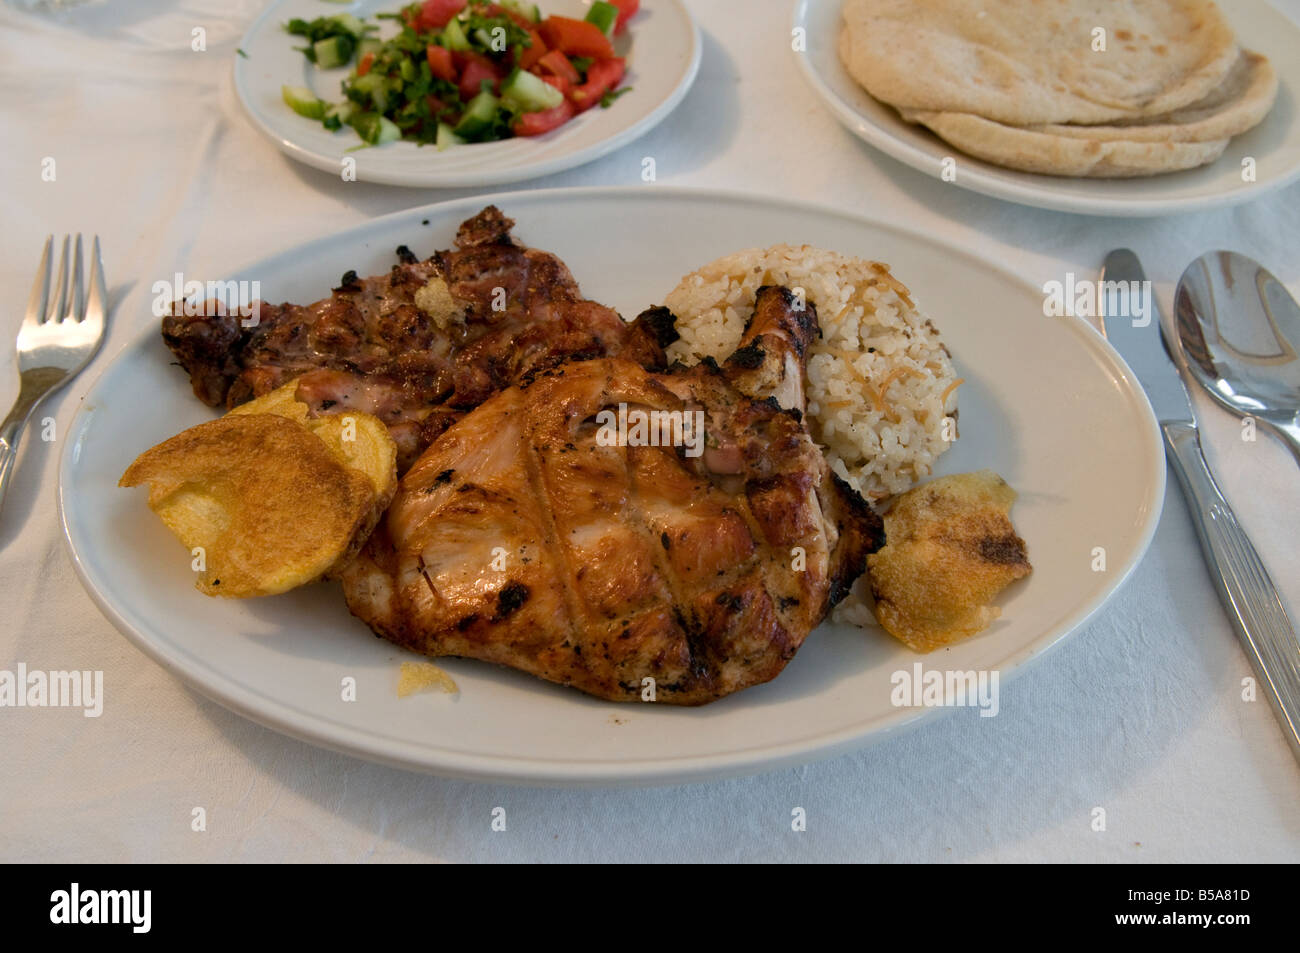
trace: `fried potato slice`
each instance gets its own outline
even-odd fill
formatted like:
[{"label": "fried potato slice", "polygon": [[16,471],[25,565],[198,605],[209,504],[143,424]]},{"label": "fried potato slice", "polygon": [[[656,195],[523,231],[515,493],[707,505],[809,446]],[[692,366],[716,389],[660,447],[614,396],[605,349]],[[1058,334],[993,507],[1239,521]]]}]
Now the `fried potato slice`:
[{"label": "fried potato slice", "polygon": [[360,471],[370,479],[378,497],[383,499],[385,509],[396,488],[396,446],[387,428],[379,419],[367,414],[348,412],[340,415],[327,415],[303,421],[304,425],[323,442],[334,456],[344,465]]},{"label": "fried potato slice", "polygon": [[249,401],[229,411],[227,415],[272,414],[303,422],[307,420],[308,408],[307,404],[298,400],[296,396],[298,381],[294,380],[262,396]]},{"label": "fried potato slice", "polygon": [[1002,611],[991,603],[1007,585],[1031,573],[1024,542],[1016,533],[1008,515],[1018,494],[992,470],[940,478],[898,496],[884,518],[886,545],[868,558],[868,575],[876,617],[888,632],[917,652],[929,652],[969,637],[985,629]]},{"label": "fried potato slice", "polygon": [[397,696],[403,698],[415,693],[435,689],[444,693],[459,694],[459,688],[449,674],[434,664],[422,661],[416,662],[402,661],[397,688]]},{"label": "fried potato slice", "polygon": [[361,471],[370,479],[381,502],[380,511],[386,508],[396,490],[396,447],[385,425],[372,415],[352,411],[309,419],[307,404],[296,398],[298,383],[296,379],[268,393],[230,410],[227,415],[272,414],[296,420],[319,437],[342,464]]},{"label": "fried potato slice", "polygon": [[322,577],[351,555],[373,527],[388,500],[379,498],[370,476],[341,462],[327,443],[302,424],[276,414],[231,414],[185,431],[142,454],[121,477],[120,486],[149,485],[149,504],[187,548],[202,547],[203,565],[196,584],[204,594],[241,597],[277,594]]}]

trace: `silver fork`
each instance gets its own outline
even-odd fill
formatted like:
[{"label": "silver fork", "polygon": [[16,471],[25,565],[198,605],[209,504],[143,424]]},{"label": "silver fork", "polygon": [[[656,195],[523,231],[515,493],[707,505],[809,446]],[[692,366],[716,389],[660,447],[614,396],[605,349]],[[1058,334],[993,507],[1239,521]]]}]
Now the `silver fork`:
[{"label": "silver fork", "polygon": [[[93,239],[88,292],[83,282],[82,236],[78,233],[74,239],[64,236],[55,284],[51,285],[51,254],[54,236],[48,236],[17,342],[17,357],[21,380],[20,396],[0,427],[0,508],[16,461],[19,438],[30,416],[43,399],[75,376],[92,358],[102,342],[106,316],[107,295],[98,236]],[[70,243],[74,248],[73,258],[69,261]]]}]

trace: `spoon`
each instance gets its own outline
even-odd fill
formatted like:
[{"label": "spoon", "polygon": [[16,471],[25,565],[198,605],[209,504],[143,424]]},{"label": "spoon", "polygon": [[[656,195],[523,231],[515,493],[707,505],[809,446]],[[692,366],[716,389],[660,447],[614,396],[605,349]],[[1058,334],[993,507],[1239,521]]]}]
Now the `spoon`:
[{"label": "spoon", "polygon": [[1192,376],[1219,404],[1239,415],[1256,419],[1279,436],[1300,463],[1300,305],[1272,274],[1249,257],[1230,251],[1213,251],[1201,256],[1190,264],[1179,281],[1174,300],[1174,321]]}]

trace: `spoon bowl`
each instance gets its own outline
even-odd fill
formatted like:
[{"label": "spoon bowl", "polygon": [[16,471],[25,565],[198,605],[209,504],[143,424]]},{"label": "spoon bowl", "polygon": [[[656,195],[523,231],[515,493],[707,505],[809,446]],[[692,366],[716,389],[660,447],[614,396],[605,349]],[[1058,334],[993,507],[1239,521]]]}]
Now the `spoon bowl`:
[{"label": "spoon bowl", "polygon": [[1212,251],[1193,261],[1180,278],[1174,298],[1174,324],[1192,376],[1220,405],[1241,416],[1255,418],[1282,438],[1300,464],[1300,306],[1286,288],[1264,267],[1247,256],[1228,251]]}]

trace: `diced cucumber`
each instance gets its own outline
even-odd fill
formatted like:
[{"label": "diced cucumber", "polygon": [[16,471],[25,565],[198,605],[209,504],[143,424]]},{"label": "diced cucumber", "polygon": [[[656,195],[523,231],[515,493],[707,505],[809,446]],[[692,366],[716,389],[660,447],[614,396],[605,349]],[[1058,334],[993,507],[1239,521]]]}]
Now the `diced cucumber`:
[{"label": "diced cucumber", "polygon": [[436,142],[437,151],[443,151],[451,146],[464,144],[466,140],[456,134],[452,126],[446,123],[440,122],[437,127]]},{"label": "diced cucumber", "polygon": [[379,134],[374,144],[385,144],[389,142],[398,141],[401,137],[401,131],[397,125],[385,117],[380,117]]},{"label": "diced cucumber", "polygon": [[317,65],[324,69],[336,68],[345,65],[350,61],[355,45],[354,41],[348,36],[338,35],[313,43],[313,51]]},{"label": "diced cucumber", "polygon": [[540,23],[542,18],[538,5],[524,0],[501,0],[501,6],[518,14],[530,19],[535,23]]},{"label": "diced cucumber", "polygon": [[443,46],[453,51],[468,52],[472,48],[470,42],[458,20],[454,18],[447,23],[442,32]]},{"label": "diced cucumber", "polygon": [[407,82],[413,82],[417,77],[417,70],[414,62],[409,58],[404,57],[401,61],[399,69],[399,73],[402,79]]},{"label": "diced cucumber", "polygon": [[[493,37],[485,28],[479,28],[474,31],[473,37],[484,49],[496,52],[505,52],[505,38],[504,31],[498,34],[500,41],[494,45]],[[496,27],[495,30],[500,30],[500,27]]]},{"label": "diced cucumber", "polygon": [[373,53],[377,55],[383,48],[383,42],[375,37],[367,37],[360,40],[358,44],[357,51],[358,60],[368,53]]},{"label": "diced cucumber", "polygon": [[365,29],[361,21],[356,17],[351,14],[345,13],[336,15],[329,18],[340,27],[350,33],[355,38],[359,39],[364,35]]},{"label": "diced cucumber", "polygon": [[392,121],[376,112],[365,112],[354,115],[349,122],[364,142],[373,145],[379,145],[398,140],[401,136],[401,131]]},{"label": "diced cucumber", "polygon": [[322,123],[326,129],[333,131],[339,130],[343,125],[348,123],[357,108],[350,101],[336,104],[327,104]]},{"label": "diced cucumber", "polygon": [[351,85],[353,89],[362,93],[369,97],[375,109],[382,112],[387,108],[388,100],[388,83],[386,77],[373,71],[363,76],[353,79]]},{"label": "diced cucumber", "polygon": [[298,114],[308,119],[324,119],[327,109],[327,104],[318,99],[307,87],[283,85],[282,90],[282,97],[285,103]]},{"label": "diced cucumber", "polygon": [[385,77],[380,73],[372,71],[363,76],[355,77],[350,84],[355,89],[370,95],[376,90],[385,86]]},{"label": "diced cucumber", "polygon": [[612,36],[620,12],[614,5],[603,0],[597,0],[592,5],[585,18],[587,22],[596,26],[607,36]]},{"label": "diced cucumber", "polygon": [[467,139],[475,139],[489,131],[494,123],[499,105],[499,99],[489,91],[482,91],[469,102],[463,117],[454,129],[455,134]]},{"label": "diced cucumber", "polygon": [[560,105],[564,98],[560,90],[550,85],[532,73],[518,69],[501,87],[502,99],[522,112],[536,112],[554,108]]},{"label": "diced cucumber", "polygon": [[341,124],[347,124],[356,110],[355,104],[348,102],[334,104],[328,104],[326,109],[324,119],[335,119]]}]

